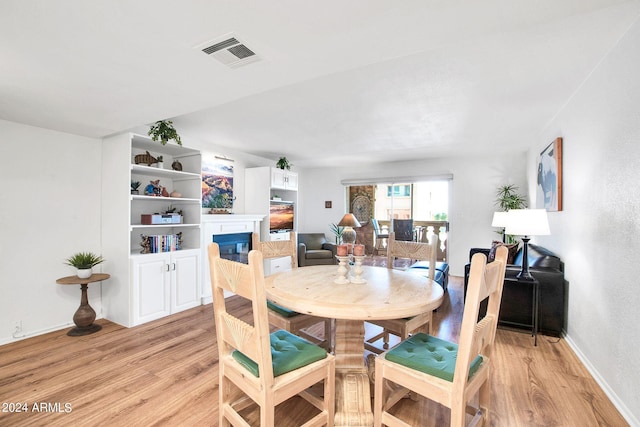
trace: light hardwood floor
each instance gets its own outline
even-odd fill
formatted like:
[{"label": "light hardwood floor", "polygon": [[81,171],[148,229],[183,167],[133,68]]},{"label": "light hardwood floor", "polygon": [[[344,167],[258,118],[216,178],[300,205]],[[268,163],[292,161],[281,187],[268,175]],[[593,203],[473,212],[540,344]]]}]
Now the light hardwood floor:
[{"label": "light hardwood floor", "polygon": [[[211,304],[134,328],[127,329],[102,319],[103,331],[84,337],[68,337],[64,330],[0,346],[0,395],[3,407],[0,413],[0,426],[152,426],[217,426],[217,354]],[[529,334],[499,329],[497,335],[497,350],[492,386],[492,426],[624,426],[628,425],[562,339],[540,336],[537,348]],[[435,315],[438,336],[457,339],[462,309],[462,278],[451,277],[444,304]],[[396,411],[412,426],[448,426],[448,410],[423,400],[402,399]],[[299,426],[312,410],[299,398],[281,404],[277,411],[278,427]],[[15,407],[26,403],[27,412],[5,412]],[[239,302],[236,309],[249,315],[247,305]],[[256,412],[249,411],[248,416],[255,423]],[[368,333],[377,332],[372,325]]]}]

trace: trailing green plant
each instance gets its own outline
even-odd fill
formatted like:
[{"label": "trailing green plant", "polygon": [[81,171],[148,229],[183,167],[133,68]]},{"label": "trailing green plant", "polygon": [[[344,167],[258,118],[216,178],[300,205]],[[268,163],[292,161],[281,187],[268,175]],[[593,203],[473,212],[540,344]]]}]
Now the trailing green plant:
[{"label": "trailing green plant", "polygon": [[89,269],[105,261],[102,256],[96,255],[90,252],[79,252],[66,259],[65,264],[72,266],[78,269]]},{"label": "trailing green plant", "polygon": [[182,145],[181,139],[173,125],[172,121],[166,120],[162,120],[154,123],[148,132],[148,135],[151,136],[154,141],[160,140],[162,145],[166,145],[169,140],[174,140],[178,145]]},{"label": "trailing green plant", "polygon": [[345,228],[334,223],[329,224],[331,232],[335,235],[336,244],[340,244],[342,240],[342,236],[344,229]]},{"label": "trailing green plant", "polygon": [[496,192],[496,197],[495,204],[500,207],[503,211],[507,211],[511,209],[522,209],[527,207],[526,197],[517,193],[518,187],[512,184],[507,185],[503,185],[499,187]]},{"label": "trailing green plant", "polygon": [[291,166],[291,165],[286,157],[281,157],[276,164],[277,167],[284,170],[285,169],[290,170]]}]

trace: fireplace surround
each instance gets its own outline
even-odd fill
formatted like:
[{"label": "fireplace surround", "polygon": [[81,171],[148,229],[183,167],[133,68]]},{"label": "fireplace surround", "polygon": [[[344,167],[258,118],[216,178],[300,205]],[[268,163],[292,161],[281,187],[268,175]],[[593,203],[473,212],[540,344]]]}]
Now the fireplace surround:
[{"label": "fireplace surround", "polygon": [[[221,247],[221,252],[227,252],[223,256],[227,255],[245,259],[246,263],[246,257],[251,247],[251,234],[256,233],[260,234],[260,223],[264,220],[265,215],[226,214],[213,215],[204,214],[202,217],[201,236],[202,236],[203,264],[202,273],[203,271],[201,298],[202,304],[206,304],[212,302],[212,298],[208,257],[208,247],[210,243],[214,241],[214,235],[217,242]],[[245,244],[246,236],[248,236],[249,242]],[[238,241],[238,235],[242,235]]]},{"label": "fireplace surround", "polygon": [[212,241],[218,244],[220,249],[220,257],[241,263],[248,264],[248,254],[251,249],[251,233],[232,233],[230,234],[214,234],[212,237]]}]

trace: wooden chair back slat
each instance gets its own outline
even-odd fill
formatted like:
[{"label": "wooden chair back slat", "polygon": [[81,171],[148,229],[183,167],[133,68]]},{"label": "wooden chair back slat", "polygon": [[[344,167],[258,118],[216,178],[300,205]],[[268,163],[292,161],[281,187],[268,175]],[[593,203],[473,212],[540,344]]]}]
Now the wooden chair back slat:
[{"label": "wooden chair back slat", "polygon": [[290,256],[291,258],[291,268],[298,268],[297,253],[297,233],[292,230],[289,234],[289,240],[271,241],[267,241],[261,242],[257,233],[252,233],[252,248],[260,251],[264,259],[276,258]]},{"label": "wooden chair back slat", "polygon": [[428,275],[430,280],[434,280],[435,274],[435,269],[438,241],[437,235],[432,235],[432,239],[429,243],[402,241],[395,240],[395,233],[391,232],[389,236],[387,251],[387,267],[393,269],[395,258],[408,258],[412,260],[421,260],[429,262],[429,271]]}]

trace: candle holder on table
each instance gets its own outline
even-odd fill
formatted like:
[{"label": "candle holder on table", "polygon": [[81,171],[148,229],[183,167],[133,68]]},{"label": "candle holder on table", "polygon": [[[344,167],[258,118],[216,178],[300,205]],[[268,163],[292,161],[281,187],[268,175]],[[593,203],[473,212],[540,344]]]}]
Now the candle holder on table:
[{"label": "candle holder on table", "polygon": [[355,255],[353,256],[355,265],[354,266],[353,271],[354,277],[351,278],[351,283],[362,284],[367,282],[366,280],[361,277],[363,272],[362,265],[363,260],[365,257],[364,255],[360,256]]},{"label": "candle holder on table", "polygon": [[345,284],[350,282],[348,276],[348,266],[349,256],[336,256],[339,262],[338,275],[334,281],[334,283],[341,284]]}]

